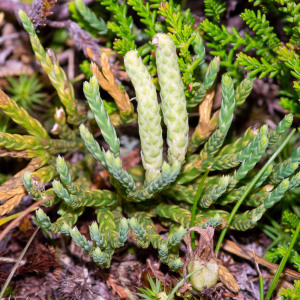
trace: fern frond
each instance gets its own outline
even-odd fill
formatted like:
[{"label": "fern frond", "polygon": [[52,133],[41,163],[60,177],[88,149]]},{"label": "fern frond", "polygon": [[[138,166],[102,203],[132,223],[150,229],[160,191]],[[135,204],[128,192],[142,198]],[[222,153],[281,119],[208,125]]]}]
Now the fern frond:
[{"label": "fern frond", "polygon": [[204,9],[206,17],[212,17],[214,23],[219,23],[220,19],[222,13],[224,13],[226,9],[225,4],[226,6],[226,3],[221,1],[222,0],[204,0],[205,9]]},{"label": "fern frond", "polygon": [[266,60],[262,57],[261,62],[257,59],[253,57],[247,56],[247,55],[243,53],[239,53],[237,56],[237,60],[239,64],[245,67],[245,69],[251,71],[251,73],[250,73],[252,77],[256,76],[258,73],[262,73],[259,76],[260,79],[268,75],[272,78],[273,77],[277,75],[280,69],[278,67],[276,63],[275,64],[271,64]]},{"label": "fern frond", "polygon": [[107,27],[112,31],[119,37],[127,40],[131,42],[136,38],[136,34],[133,34],[133,21],[132,16],[127,16],[127,5],[125,4],[121,4],[116,0],[102,0],[101,5],[105,6],[108,11],[112,12],[114,18],[116,22],[108,22]]},{"label": "fern frond", "polygon": [[151,11],[150,8],[149,2],[144,3],[143,0],[128,0],[127,2],[137,13],[141,18],[140,21],[144,24],[146,25],[145,33],[147,33],[151,38],[157,33],[156,28],[156,14],[157,14],[156,10]]},{"label": "fern frond", "polygon": [[282,223],[283,225],[289,228],[294,229],[296,228],[300,220],[299,219],[296,215],[287,211],[285,211],[283,212]]},{"label": "fern frond", "polygon": [[108,30],[106,24],[104,20],[100,18],[100,19],[94,14],[92,10],[87,7],[82,0],[75,0],[75,4],[76,8],[82,16],[87,23],[93,28],[97,30],[99,34],[106,34]]},{"label": "fern frond", "polygon": [[256,14],[254,10],[246,9],[241,15],[241,16],[246,23],[252,29],[253,29],[260,38],[269,45],[270,48],[275,51],[279,48],[280,44],[280,41],[277,36],[273,31],[274,28],[270,26],[265,14],[261,14],[261,12],[259,9]]}]

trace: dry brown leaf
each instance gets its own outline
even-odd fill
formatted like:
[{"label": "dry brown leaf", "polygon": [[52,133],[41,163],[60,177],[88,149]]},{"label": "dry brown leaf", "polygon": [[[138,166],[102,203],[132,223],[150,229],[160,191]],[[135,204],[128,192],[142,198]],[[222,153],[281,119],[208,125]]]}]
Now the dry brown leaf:
[{"label": "dry brown leaf", "polygon": [[207,93],[204,99],[199,106],[199,122],[196,129],[199,133],[200,134],[200,138],[203,139],[210,135],[211,132],[210,127],[210,121],[212,106],[214,95],[215,95],[214,86],[207,92]]},{"label": "dry brown leaf", "polygon": [[[151,259],[149,258],[146,259],[147,266],[151,271],[153,275],[152,277],[158,278],[160,281],[164,282],[164,273],[159,270],[160,266],[161,265],[159,261],[151,261]],[[148,271],[146,274],[149,275]]]},{"label": "dry brown leaf", "polygon": [[3,147],[0,147],[0,157],[16,157],[29,158],[29,154],[28,151],[24,150],[26,151],[15,151],[7,149]]},{"label": "dry brown leaf", "polygon": [[[21,202],[22,198],[26,195],[25,190],[25,188],[21,194],[17,194],[11,198],[10,199],[6,199],[6,202],[0,206],[0,216],[2,216],[14,209],[20,202]],[[3,200],[2,198],[1,200]]]},{"label": "dry brown leaf", "polygon": [[122,299],[130,299],[124,288],[121,286],[117,285],[117,280],[112,276],[114,275],[108,274],[108,277],[106,281],[107,285],[112,288],[112,290],[116,293],[117,293],[121,300]]},{"label": "dry brown leaf", "polygon": [[[203,100],[199,106],[199,120],[197,125],[192,136],[192,140],[196,140],[201,141],[205,141],[217,127],[218,125],[218,119],[219,111],[215,112],[211,118],[213,101],[215,94],[215,89],[214,91],[215,86],[213,85],[207,92],[207,93]],[[196,146],[189,145],[188,151],[194,152],[194,147]],[[200,159],[197,163],[199,167],[203,163]]]},{"label": "dry brown leaf", "polygon": [[[211,131],[210,128],[211,114],[214,96],[215,96],[215,82],[209,90],[208,89],[204,99],[199,106],[199,123],[198,123],[200,136],[201,138],[205,138],[210,135]],[[218,64],[220,64],[220,58],[218,57],[217,56]],[[207,75],[209,71],[209,67],[206,72]]]},{"label": "dry brown leaf", "polygon": [[47,17],[53,14],[54,13],[50,11],[55,7],[57,0],[43,0],[40,6],[37,6],[37,9],[33,9],[36,7],[32,6],[31,11],[29,15],[35,27],[41,26],[45,26],[46,25],[45,20],[46,22]]},{"label": "dry brown leaf", "polygon": [[0,15],[0,25],[2,25],[3,20],[4,22],[4,16],[5,18],[4,12],[1,12]]},{"label": "dry brown leaf", "polygon": [[4,240],[3,239],[10,231],[11,230],[17,226],[18,226],[19,222],[28,214],[36,208],[43,204],[44,203],[54,198],[54,196],[52,196],[40,200],[32,204],[27,208],[16,218],[8,224],[5,228],[0,234],[0,241]]},{"label": "dry brown leaf", "polygon": [[105,90],[112,96],[121,112],[130,111],[132,110],[132,105],[129,98],[128,94],[122,92],[119,86],[116,82],[112,71],[110,66],[107,54],[104,51],[101,55],[100,61],[102,68],[100,72],[96,63],[92,62],[90,67],[92,72],[96,77],[100,86]]},{"label": "dry brown leaf", "polygon": [[[184,267],[183,265],[184,282],[186,282],[186,276],[188,268],[189,263],[195,259],[195,258],[201,260],[203,264],[207,264],[209,260],[214,259],[215,261],[215,255],[213,249],[213,245],[214,227],[209,226],[205,229],[198,227],[191,227],[188,231],[185,237],[186,247],[187,245],[187,250],[185,258]],[[193,250],[192,246],[191,235],[192,231],[199,233],[199,241],[197,247]]]},{"label": "dry brown leaf", "polygon": [[234,277],[226,267],[219,261],[218,260],[219,274],[219,278],[222,283],[231,291],[235,293],[238,293],[239,289],[239,286],[235,278]]},{"label": "dry brown leaf", "polygon": [[0,205],[0,216],[2,216],[10,211],[19,204],[22,199],[26,194],[26,191],[23,185],[22,178],[23,174],[28,171],[32,172],[40,166],[41,162],[39,158],[31,159],[31,162],[22,170],[16,174],[9,180],[0,186],[0,202],[5,204]]},{"label": "dry brown leaf", "polygon": [[[244,247],[241,248],[240,246],[233,242],[229,240],[225,240],[225,241],[222,246],[223,249],[238,256],[242,257],[248,260],[254,259],[254,254],[249,250]],[[278,265],[274,263],[272,263],[266,260],[259,256],[255,255],[255,259],[257,263],[266,267],[270,269],[276,270],[278,269]],[[287,268],[283,268],[282,274],[290,276],[298,280],[300,279],[300,273],[297,272]]]}]

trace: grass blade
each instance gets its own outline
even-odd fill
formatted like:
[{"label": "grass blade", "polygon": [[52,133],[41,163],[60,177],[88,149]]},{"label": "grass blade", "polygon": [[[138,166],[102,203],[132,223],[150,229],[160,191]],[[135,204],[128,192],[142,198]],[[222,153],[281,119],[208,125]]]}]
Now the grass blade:
[{"label": "grass blade", "polygon": [[250,183],[238,202],[236,204],[231,212],[230,216],[229,216],[227,225],[222,231],[217,243],[215,251],[216,255],[217,255],[221,247],[221,245],[224,239],[228,229],[230,226],[232,221],[240,206],[253,188],[259,179],[263,174],[269,166],[275,159],[284,148],[293,135],[297,129],[293,129],[291,132],[281,145],[277,150],[270,158],[260,171],[257,174]]},{"label": "grass blade", "polygon": [[[190,227],[191,229],[194,225],[195,218],[197,206],[198,201],[199,201],[202,190],[205,180],[207,177],[211,167],[208,167],[201,180],[198,187],[197,192],[194,199],[191,216]],[[192,247],[195,248],[195,240],[194,231],[192,231],[191,234]]]},{"label": "grass blade", "polygon": [[298,236],[300,232],[300,221],[297,226],[296,230],[294,234],[291,242],[288,248],[288,250],[287,252],[281,261],[280,265],[279,266],[271,283],[270,287],[266,296],[265,300],[267,300],[271,299],[272,294],[276,286],[278,280],[290,255],[295,243],[296,243]]},{"label": "grass blade", "polygon": [[27,251],[29,247],[37,233],[39,229],[39,227],[38,227],[33,234],[30,239],[27,243],[21,254],[11,271],[3,287],[2,288],[0,295],[0,298],[1,300],[8,286],[16,271],[20,263]]}]

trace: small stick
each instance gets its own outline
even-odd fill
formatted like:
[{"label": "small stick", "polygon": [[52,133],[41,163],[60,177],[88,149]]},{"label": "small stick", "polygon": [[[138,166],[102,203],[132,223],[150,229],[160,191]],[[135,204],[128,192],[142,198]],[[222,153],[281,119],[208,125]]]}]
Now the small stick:
[{"label": "small stick", "polygon": [[263,277],[261,272],[257,261],[257,257],[254,250],[252,251],[255,264],[257,272],[258,272],[259,278],[260,295],[260,300],[264,300],[264,284]]},{"label": "small stick", "polygon": [[[243,247],[243,251],[241,246],[239,246],[233,242],[229,240],[225,240],[225,241],[222,247],[223,249],[240,257],[242,257],[248,260],[250,260],[254,258],[253,253],[249,250]],[[278,268],[278,264],[272,263],[266,260],[259,256],[256,256],[256,260],[258,264],[262,265],[270,269],[277,270]],[[290,276],[298,280],[300,280],[300,273],[296,272],[296,271],[286,268],[281,272],[285,275]],[[243,252],[246,251],[247,255]]]},{"label": "small stick", "polygon": [[1,232],[0,237],[0,243],[3,239],[10,231],[11,230],[16,227],[20,220],[21,220],[29,213],[35,208],[36,208],[45,202],[46,202],[54,197],[55,196],[51,196],[44,199],[42,199],[34,203],[26,209],[15,219]]}]

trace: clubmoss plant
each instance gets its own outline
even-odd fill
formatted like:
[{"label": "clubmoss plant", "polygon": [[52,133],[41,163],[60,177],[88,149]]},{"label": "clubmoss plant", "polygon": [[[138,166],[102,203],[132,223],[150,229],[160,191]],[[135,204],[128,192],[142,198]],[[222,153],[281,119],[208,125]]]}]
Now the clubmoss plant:
[{"label": "clubmoss plant", "polygon": [[[82,0],[75,0],[75,10],[73,6],[74,3],[69,3],[69,9],[73,12],[72,16],[80,22],[77,23],[83,27],[87,27],[97,32],[97,34],[102,35],[106,35],[108,30],[105,22],[102,18],[98,18],[92,10],[86,6]],[[79,12],[79,16],[75,14],[77,13],[75,12]]]},{"label": "clubmoss plant", "polygon": [[[135,178],[143,178],[143,172],[138,173],[138,168],[127,171],[122,168],[119,137],[103,104],[96,75],[84,84],[83,91],[104,139],[108,146],[107,150],[102,149],[90,131],[85,117],[79,110],[72,88],[51,51],[45,52],[38,40],[31,22],[24,12],[19,12],[21,19],[30,35],[34,51],[52,82],[66,108],[67,119],[63,110],[58,110],[55,117],[57,124],[54,131],[59,133],[60,139],[51,139],[40,123],[33,119],[2,92],[0,106],[14,121],[21,125],[29,132],[30,136],[14,136],[2,135],[0,141],[3,146],[16,152],[24,149],[36,159],[43,159],[43,173],[47,181],[52,181],[52,188],[45,190],[39,188],[39,180],[30,169],[22,174],[24,186],[35,200],[53,198],[49,204],[59,203],[59,218],[53,222],[41,209],[37,211],[37,220],[48,230],[70,236],[78,246],[82,247],[101,268],[109,267],[115,249],[123,246],[131,229],[139,246],[146,248],[151,244],[158,252],[160,259],[173,270],[181,269],[183,264],[179,256],[179,246],[191,224],[191,209],[199,183],[209,166],[211,170],[204,183],[194,222],[195,226],[202,227],[213,226],[221,229],[226,226],[231,208],[241,197],[252,180],[256,165],[265,155],[269,156],[268,147],[277,143],[282,135],[289,129],[293,120],[292,115],[287,115],[271,133],[266,124],[258,129],[249,129],[233,143],[225,144],[236,106],[244,102],[251,89],[252,82],[248,77],[235,90],[232,78],[226,74],[221,78],[222,100],[220,109],[211,117],[211,99],[205,98],[207,120],[215,125],[189,149],[187,99],[180,61],[176,53],[175,37],[160,33],[153,36],[152,43],[156,50],[156,66],[162,103],[158,104],[156,90],[149,72],[136,51],[132,50],[127,52],[124,59],[125,67],[135,89],[138,103],[138,122],[142,152],[142,161],[145,171],[145,180],[134,181],[131,174],[135,171]],[[255,226],[267,209],[279,202],[289,190],[300,184],[299,171],[300,152],[296,150],[289,159],[266,169],[246,198],[244,204],[253,208],[235,216],[230,222],[230,229],[246,230]],[[112,190],[90,190],[91,170],[97,159],[109,173]],[[85,211],[86,207],[94,208],[97,222],[91,223],[89,231],[90,239],[82,235],[75,225],[80,215]],[[205,91],[212,89],[218,68],[217,57],[212,63],[201,85]],[[77,149],[85,155],[80,163],[70,164],[65,157],[59,156],[54,163],[54,156]],[[170,230],[166,240],[157,234],[153,220],[157,216]],[[162,121],[165,125],[168,149],[167,161],[163,158]],[[202,47],[199,38],[194,59],[198,60]],[[200,129],[205,128],[201,123]],[[86,147],[82,147],[82,140]],[[68,123],[73,125],[72,130]]]},{"label": "clubmoss plant", "polygon": [[[53,180],[57,174],[55,168],[55,162],[57,154],[62,154],[67,152],[71,153],[81,149],[84,154],[88,153],[85,151],[84,144],[80,137],[79,128],[80,122],[86,121],[86,114],[75,98],[74,90],[72,85],[68,80],[55,55],[51,49],[47,51],[43,48],[36,34],[34,26],[32,22],[24,12],[20,10],[19,14],[25,28],[29,34],[33,50],[42,67],[47,74],[61,101],[63,107],[57,108],[54,117],[55,122],[50,135],[39,121],[29,115],[27,110],[0,90],[0,107],[3,113],[17,124],[25,129],[30,135],[25,135],[11,134],[7,132],[7,122],[3,122],[1,126],[0,138],[1,156],[21,157],[31,161],[26,168],[22,170],[0,187],[0,191],[2,204],[0,208],[0,214],[2,215],[12,210],[21,200],[25,196],[26,192],[23,186],[22,179],[23,174],[27,171],[31,171],[36,181],[43,183]],[[77,175],[72,179],[76,181],[80,173],[90,174],[93,161],[90,156],[85,155],[83,160],[70,166],[70,172]],[[53,189],[49,189],[43,197],[53,199],[47,203],[50,205],[56,201]],[[82,175],[82,179],[79,180],[80,184],[91,184],[89,175]],[[29,99],[22,96],[21,104]],[[114,113],[120,120],[120,111]],[[2,116],[1,121],[6,121]],[[33,81],[28,81],[32,85]],[[36,84],[36,88],[41,87]],[[30,98],[31,101],[35,99]]]},{"label": "clubmoss plant", "polygon": [[[107,29],[117,37],[114,43],[114,48],[119,54],[123,56],[131,50],[137,50],[144,63],[148,63],[147,67],[151,74],[156,74],[156,66],[153,54],[155,47],[150,41],[157,33],[169,33],[176,47],[179,51],[178,63],[184,85],[184,91],[188,101],[192,102],[189,108],[195,107],[203,98],[209,85],[200,86],[201,81],[199,75],[201,67],[200,65],[204,62],[205,52],[199,30],[194,28],[195,24],[195,19],[189,9],[183,11],[180,5],[172,1],[157,1],[129,0],[121,3],[116,0],[106,0],[100,2],[111,15],[111,19],[107,22]],[[76,0],[74,4],[70,3],[69,7],[73,17],[79,24],[83,28],[93,34],[95,33],[95,28],[91,28],[94,24],[98,24],[98,18],[92,15],[88,8]],[[145,28],[139,28],[134,22],[132,16],[128,15],[128,9],[135,11],[141,23],[145,24]],[[215,71],[213,75],[217,74],[216,68],[212,68],[211,72]],[[86,23],[88,17],[91,19],[90,24]],[[195,57],[191,54],[195,52]],[[99,33],[100,36],[105,33]],[[143,42],[141,46],[136,46],[142,43]]]},{"label": "clubmoss plant", "polygon": [[[183,266],[178,256],[178,246],[190,225],[191,214],[189,209],[183,208],[184,203],[192,205],[196,188],[208,165],[213,170],[238,168],[226,176],[215,175],[207,177],[195,221],[196,226],[220,225],[220,220],[213,222],[216,212],[223,218],[225,225],[228,212],[211,208],[218,203],[234,203],[244,191],[251,177],[250,173],[266,152],[268,144],[276,143],[282,133],[288,129],[292,122],[292,116],[288,115],[280,123],[275,132],[269,132],[266,125],[259,130],[250,130],[234,144],[223,146],[224,141],[231,123],[235,106],[235,99],[241,99],[243,91],[236,97],[232,81],[229,76],[224,76],[222,80],[223,99],[219,116],[219,126],[204,145],[200,153],[191,155],[188,159],[193,162],[184,163],[188,144],[187,133],[187,115],[184,104],[185,96],[178,68],[174,43],[167,35],[159,34],[152,39],[157,47],[157,66],[162,102],[162,118],[167,127],[168,162],[162,160],[162,133],[160,109],[158,105],[156,92],[150,75],[135,51],[129,51],[125,57],[125,66],[135,88],[138,102],[138,121],[141,141],[143,162],[146,173],[146,179],[143,185],[138,186],[129,173],[123,169],[119,151],[119,140],[104,108],[95,76],[84,84],[84,92],[105,140],[109,146],[109,150],[103,151],[84,124],[80,126],[81,137],[91,153],[109,172],[111,181],[116,189],[116,195],[121,198],[123,211],[130,219],[122,219],[117,201],[109,198],[103,191],[83,191],[73,186],[65,160],[61,158],[57,159],[56,169],[60,176],[60,181],[53,181],[53,187],[56,195],[62,199],[65,208],[82,209],[87,206],[95,207],[98,224],[94,222],[90,229],[92,244],[75,229],[71,228],[76,219],[61,225],[61,221],[52,223],[41,211],[37,212],[39,220],[48,229],[70,235],[78,245],[86,250],[101,267],[109,266],[114,249],[125,243],[129,227],[134,232],[138,246],[147,247],[151,243],[154,248],[158,248],[160,259],[175,270]],[[255,208],[240,215],[236,215],[231,225],[232,228],[243,230],[253,227],[267,209],[279,201],[292,186],[299,184],[299,175],[293,175],[299,163],[299,154],[297,150],[289,160],[276,167],[272,177],[268,180],[272,168],[262,177],[247,200],[256,199]],[[155,215],[171,222],[170,232],[167,240],[161,238],[155,231],[152,219]],[[22,180],[33,196],[36,190],[31,183],[30,172]],[[159,203],[159,193],[167,196],[174,201],[174,205]],[[183,165],[182,173],[177,177]],[[273,183],[271,190],[270,185],[271,179]],[[290,169],[290,171],[278,171]]]},{"label": "clubmoss plant", "polygon": [[[228,75],[232,76],[236,80],[240,80],[242,73],[238,65],[244,66],[246,70],[250,70],[250,77],[259,76],[260,79],[268,76],[271,78],[276,77],[281,84],[281,104],[284,109],[288,109],[293,113],[299,115],[300,111],[299,100],[299,81],[300,76],[299,61],[300,31],[299,23],[300,15],[300,5],[295,1],[290,0],[282,1],[248,1],[254,2],[254,6],[259,6],[259,9],[247,9],[240,15],[243,20],[254,33],[252,36],[246,29],[242,35],[233,26],[230,32],[225,25],[220,25],[221,14],[224,12],[224,8],[219,1],[215,0],[205,1],[205,11],[207,18],[202,22],[200,26],[204,32],[204,37],[209,47],[213,49],[210,53],[221,58],[221,66],[226,68]],[[285,41],[281,41],[277,35],[274,29],[267,18],[275,15],[281,21],[285,34]],[[253,50],[255,50],[255,56],[253,56]]]},{"label": "clubmoss plant", "polygon": [[145,66],[142,62],[141,58],[139,58],[137,52],[132,50],[126,54],[124,61],[125,66],[135,88],[138,105],[138,113],[139,133],[142,138],[141,140],[143,165],[146,171],[146,180],[153,180],[161,175],[161,169],[163,161],[162,152],[162,147],[163,143],[161,123],[160,108],[157,99],[156,88],[152,82],[151,77]]}]

